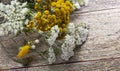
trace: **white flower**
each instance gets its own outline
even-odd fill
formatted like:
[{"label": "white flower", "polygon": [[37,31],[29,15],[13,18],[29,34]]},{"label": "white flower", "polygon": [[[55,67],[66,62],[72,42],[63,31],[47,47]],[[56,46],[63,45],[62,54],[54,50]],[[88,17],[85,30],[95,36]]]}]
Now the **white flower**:
[{"label": "white flower", "polygon": [[58,25],[55,25],[55,26],[51,28],[51,34],[50,32],[51,36],[47,39],[47,43],[48,42],[50,46],[52,46],[56,40],[57,36],[58,38],[59,30]]},{"label": "white flower", "polygon": [[25,17],[26,15],[26,11],[27,13],[28,9],[20,5],[22,5],[22,4],[16,0],[12,0],[11,3],[11,5],[7,4],[9,5],[5,5],[1,3],[0,4],[0,8],[1,12],[0,10],[0,16],[2,16],[6,19],[8,20],[4,23],[1,23],[0,25],[1,27],[0,28],[1,28],[5,29],[2,31],[5,32],[6,36],[8,33],[12,33],[16,35],[16,34],[18,31],[22,31],[24,27],[25,23],[24,23],[26,19]]},{"label": "white flower", "polygon": [[75,37],[76,41],[76,45],[80,45],[85,41],[87,40],[88,34],[88,28],[86,27],[89,27],[85,24],[79,24],[81,25],[77,25],[76,28]]},{"label": "white flower", "polygon": [[77,2],[72,5],[74,6],[73,9],[80,9],[81,7],[79,3]]},{"label": "white flower", "polygon": [[61,58],[65,60],[69,60],[70,57],[74,55],[74,52],[73,51],[75,47],[75,40],[74,36],[71,36],[67,34],[65,37],[65,41],[62,45],[61,47],[62,53]]},{"label": "white flower", "polygon": [[0,31],[0,36],[3,36],[4,34],[4,33],[1,29]]},{"label": "white flower", "polygon": [[68,29],[70,34],[74,35],[75,33],[75,24],[73,23],[69,23],[67,27],[67,29]]},{"label": "white flower", "polygon": [[[39,34],[43,34],[44,32],[40,30],[38,32]],[[36,29],[36,28],[35,27],[35,29]]]},{"label": "white flower", "polygon": [[77,27],[76,30],[76,35],[75,33],[76,38],[75,36],[76,40],[76,45],[81,45],[82,43],[83,42],[87,40],[88,33],[88,29],[85,28],[81,26],[82,27]]},{"label": "white flower", "polygon": [[52,47],[50,47],[48,51],[49,52],[48,55],[49,55],[48,60],[49,64],[53,64],[51,63],[55,62],[56,59],[54,51]]},{"label": "white flower", "polygon": [[79,33],[76,33],[76,38],[75,36],[76,40],[75,44],[76,42],[76,45],[81,45],[82,44],[82,40]]},{"label": "white flower", "polygon": [[26,14],[29,10],[28,8],[23,8],[21,12],[22,14]]},{"label": "white flower", "polygon": [[31,48],[34,49],[37,47],[34,45],[32,45]]},{"label": "white flower", "polygon": [[17,29],[14,29],[14,34],[16,35],[18,31]]},{"label": "white flower", "polygon": [[81,5],[87,6],[89,1],[90,0],[78,0],[78,1],[80,4]]},{"label": "white flower", "polygon": [[3,11],[5,10],[5,5],[2,4],[4,3],[0,3],[0,10]]},{"label": "white flower", "polygon": [[84,0],[85,3],[84,4],[86,7],[88,4],[89,0]]},{"label": "white flower", "polygon": [[29,19],[26,19],[25,21],[25,25],[27,25],[29,23]]},{"label": "white flower", "polygon": [[27,2],[23,3],[22,2],[22,7],[25,7],[27,4]]},{"label": "white flower", "polygon": [[61,58],[65,60],[69,60],[70,57],[74,55],[74,51],[73,51],[76,45],[80,45],[85,41],[86,41],[88,34],[88,29],[87,29],[85,24],[82,24],[76,25],[73,23],[69,23],[68,28],[67,26],[68,31],[68,35],[67,33],[64,40],[64,42],[61,47],[62,52],[61,57]]},{"label": "white flower", "polygon": [[[87,6],[89,1],[89,0],[71,0],[74,6],[75,5],[76,7],[79,7],[77,9],[80,9],[80,6],[79,5],[82,5],[83,6],[84,5],[84,6]],[[78,4],[80,4],[78,5]]]},{"label": "white flower", "polygon": [[38,45],[39,41],[38,38],[37,40],[36,38],[35,43],[37,43]]}]

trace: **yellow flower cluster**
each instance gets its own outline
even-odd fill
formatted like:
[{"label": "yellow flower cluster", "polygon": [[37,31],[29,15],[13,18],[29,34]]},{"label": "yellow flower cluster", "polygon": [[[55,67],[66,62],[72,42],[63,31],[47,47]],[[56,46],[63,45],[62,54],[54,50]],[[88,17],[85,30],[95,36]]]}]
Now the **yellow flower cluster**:
[{"label": "yellow flower cluster", "polygon": [[58,38],[61,38],[65,36],[66,34],[66,29],[67,25],[70,21],[70,14],[73,10],[73,6],[71,2],[68,0],[64,1],[66,0],[57,0],[56,2],[52,2],[51,4],[54,12],[56,16],[57,22],[56,23],[59,27],[59,29],[62,34],[60,34]]},{"label": "yellow flower cluster", "polygon": [[22,47],[17,56],[17,58],[21,58],[28,54],[29,51],[31,47],[30,45],[26,45]]},{"label": "yellow flower cluster", "polygon": [[33,28],[34,26],[34,21],[32,20],[31,19],[26,27],[29,29]]},{"label": "yellow flower cluster", "polygon": [[[35,7],[34,7],[37,12],[35,16],[34,15],[34,19],[35,23],[34,24],[31,20],[30,22],[27,26],[28,28],[32,28],[34,26],[39,32],[39,30],[43,31],[47,31],[51,29],[54,25],[58,25],[59,27],[60,32],[59,37],[64,37],[66,34],[65,35],[66,31],[66,27],[70,21],[70,14],[73,10],[73,6],[71,2],[68,0],[45,0],[47,1],[41,0],[36,0],[36,2]],[[41,5],[42,3],[42,7]]]}]

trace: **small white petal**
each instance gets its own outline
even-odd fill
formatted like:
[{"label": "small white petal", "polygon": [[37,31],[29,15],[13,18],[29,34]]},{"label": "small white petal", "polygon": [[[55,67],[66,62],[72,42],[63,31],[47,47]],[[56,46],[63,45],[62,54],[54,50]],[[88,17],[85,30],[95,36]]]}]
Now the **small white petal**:
[{"label": "small white petal", "polygon": [[36,38],[35,43],[37,43],[38,45],[39,41],[38,38],[37,40]]},{"label": "small white petal", "polygon": [[31,48],[34,49],[37,47],[34,45],[32,45]]}]

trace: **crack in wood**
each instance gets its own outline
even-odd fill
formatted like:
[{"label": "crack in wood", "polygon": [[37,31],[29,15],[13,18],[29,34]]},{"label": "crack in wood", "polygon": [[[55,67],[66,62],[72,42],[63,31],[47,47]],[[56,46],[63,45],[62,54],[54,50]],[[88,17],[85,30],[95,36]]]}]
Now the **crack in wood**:
[{"label": "crack in wood", "polygon": [[120,28],[119,30],[111,34],[106,35],[108,36],[112,36],[118,34],[120,34]]},{"label": "crack in wood", "polygon": [[33,68],[43,66],[54,66],[58,65],[71,64],[79,63],[90,62],[100,61],[111,60],[120,59],[120,57],[112,57],[110,58],[104,58],[91,60],[87,60],[77,61],[71,61],[58,63],[50,64],[39,65],[33,66],[20,67],[11,68],[7,69],[1,69],[0,71],[9,70],[24,69],[27,68]]},{"label": "crack in wood", "polygon": [[97,10],[87,11],[83,12],[79,11],[72,13],[75,14],[81,14],[90,13],[103,11],[111,10],[116,9],[120,9],[120,7],[116,7],[114,8],[110,8]]}]

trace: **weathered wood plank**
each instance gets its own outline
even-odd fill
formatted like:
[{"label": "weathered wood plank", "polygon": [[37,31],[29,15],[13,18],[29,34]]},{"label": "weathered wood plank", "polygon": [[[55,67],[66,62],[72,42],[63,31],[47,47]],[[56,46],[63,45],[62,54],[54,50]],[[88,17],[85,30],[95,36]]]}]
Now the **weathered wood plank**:
[{"label": "weathered wood plank", "polygon": [[[108,9],[119,8],[120,8],[120,4],[119,6],[120,2],[120,0],[89,0],[89,2],[88,6],[82,7],[81,10],[74,12],[76,13],[83,12],[87,12],[96,11]],[[4,2],[5,4],[10,2],[10,0],[2,0],[3,4]]]},{"label": "weathered wood plank", "polygon": [[[119,4],[120,2],[119,0],[101,0],[97,1],[93,0],[90,0],[90,5],[83,9],[82,10],[81,12],[86,12],[93,11],[93,12],[87,13],[78,14],[74,15],[77,18],[73,19],[77,22],[79,21],[90,25],[90,33],[87,41],[80,49],[79,46],[75,52],[76,52],[74,57],[70,60],[72,61],[85,60],[89,60],[102,58],[119,57],[120,55],[120,38],[120,23],[120,9],[116,9],[120,6]],[[25,70],[31,71],[35,70],[44,71],[97,71],[108,71],[106,70],[115,71],[119,70],[120,64],[119,64],[120,59],[115,59],[117,60],[107,60],[91,62],[79,63],[74,64],[62,65],[46,67],[42,67],[27,69]],[[11,60],[4,51],[0,48],[0,69],[3,68],[8,68],[21,66],[21,65]],[[109,9],[112,8],[117,8],[115,9],[107,10],[105,11],[102,9]],[[40,61],[42,62],[38,64],[44,64],[45,62]],[[94,12],[95,11],[97,11],[98,10],[103,10],[103,11]],[[2,39],[0,40],[4,40],[6,39]],[[1,44],[0,47],[2,47]],[[24,70],[23,68],[22,70]]]},{"label": "weathered wood plank", "polygon": [[120,64],[120,59],[108,59],[106,60],[100,60],[96,61],[84,62],[79,63],[67,64],[58,65],[50,66],[42,66],[27,68],[22,68],[7,70],[10,71],[119,71],[120,70],[120,66],[119,62]]},{"label": "weathered wood plank", "polygon": [[80,15],[76,14],[76,16],[78,16],[76,20],[76,22],[81,21],[79,22],[84,22],[90,25],[89,36],[87,42],[82,46],[80,50],[79,49],[77,53],[76,51],[75,57],[73,57],[73,60],[87,60],[103,58],[112,57],[119,57],[120,55],[120,38],[119,40],[120,36],[120,17],[119,19],[120,15],[120,9],[115,9],[111,10],[103,11],[88,13],[82,14]]},{"label": "weathered wood plank", "polygon": [[87,12],[96,11],[108,9],[119,8],[120,8],[120,0],[89,0],[89,2],[88,6],[82,7],[81,10],[74,12],[76,13],[83,12]]},{"label": "weathered wood plank", "polygon": [[[103,58],[118,57],[120,56],[120,39],[119,40],[120,36],[120,19],[119,20],[120,14],[120,9],[112,9],[114,10],[110,10],[95,12],[80,14],[73,15],[73,17],[76,17],[76,19],[74,19],[74,22],[83,22],[90,25],[90,30],[88,39],[86,43],[80,48],[79,47],[74,51],[76,52],[74,57],[70,60],[72,61],[87,60],[99,59]],[[52,69],[61,69],[57,71],[59,71],[63,69],[65,71],[76,71],[78,70],[93,71],[97,70],[97,68],[102,71],[102,69],[106,69],[104,67],[108,66],[107,70],[108,69],[109,71],[109,68],[114,71],[116,67],[118,70],[119,66],[119,58],[116,62],[116,60],[110,61],[108,60],[104,61],[100,62],[102,61],[84,63],[72,64],[70,64],[66,66],[63,65],[50,67],[41,67],[37,68],[42,70],[42,69],[48,71],[46,70],[52,71]],[[9,58],[5,57],[4,52],[0,49],[1,55],[0,54],[1,59],[0,57],[1,64],[0,62],[0,67],[5,68],[7,68],[12,65],[13,66],[17,66],[18,64],[10,61],[12,60],[7,60]],[[111,66],[114,64],[116,64],[115,66]],[[42,63],[37,63],[39,64],[43,63],[41,62]],[[104,65],[105,63],[105,66],[101,66]],[[5,64],[4,65],[4,66],[1,65]],[[37,70],[36,67],[35,69]],[[6,58],[6,62],[5,61]],[[32,70],[34,70],[33,68]],[[110,63],[112,64],[109,64]],[[90,69],[92,70],[89,70]]]}]

